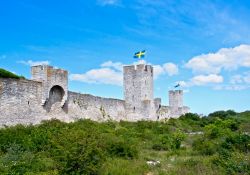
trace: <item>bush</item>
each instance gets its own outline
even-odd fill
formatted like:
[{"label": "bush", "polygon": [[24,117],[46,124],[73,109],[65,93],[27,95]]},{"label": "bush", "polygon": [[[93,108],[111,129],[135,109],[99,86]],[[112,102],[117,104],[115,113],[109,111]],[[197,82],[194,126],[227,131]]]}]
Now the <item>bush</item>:
[{"label": "bush", "polygon": [[234,116],[238,114],[234,111],[232,110],[228,110],[226,111],[217,111],[209,114],[208,117],[211,118],[216,118],[225,119],[231,116]]},{"label": "bush", "polygon": [[194,150],[198,151],[200,154],[205,155],[212,155],[216,153],[218,148],[218,146],[213,142],[209,140],[205,140],[204,138],[200,138],[200,139],[195,140],[193,144],[193,146]]},{"label": "bush", "polygon": [[244,154],[236,153],[238,152],[233,152],[226,150],[222,149],[219,153],[214,159],[213,162],[215,165],[220,166],[224,168],[226,172],[226,174],[250,174],[250,162],[249,162]]},{"label": "bush", "polygon": [[134,144],[128,141],[123,140],[125,139],[113,138],[111,138],[107,143],[107,151],[109,155],[116,157],[120,157],[128,159],[132,159],[137,157],[138,155],[138,151],[135,145],[132,145]]},{"label": "bush", "polygon": [[159,151],[162,150],[170,150],[171,148],[171,144],[173,141],[173,140],[169,134],[165,134],[163,135],[159,135],[153,142],[152,149]]},{"label": "bush", "polygon": [[68,152],[66,156],[65,164],[60,172],[60,174],[83,174],[94,175],[98,174],[98,172],[101,166],[104,161],[104,156],[103,152],[97,142],[93,140],[94,139],[90,137],[88,138],[83,139],[83,141],[79,142],[72,146],[72,147]]},{"label": "bush", "polygon": [[245,134],[236,134],[228,136],[222,144],[222,146],[223,148],[232,150],[235,149],[241,152],[247,153],[250,152],[250,136],[249,136]]},{"label": "bush", "polygon": [[201,119],[199,115],[197,114],[191,113],[187,113],[185,114],[179,117],[181,118],[178,119],[183,120],[187,120],[200,121]]},{"label": "bush", "polygon": [[152,148],[152,149],[157,150],[176,150],[180,149],[182,141],[185,139],[185,134],[179,131],[176,132],[172,134],[166,134],[158,136],[153,143]]},{"label": "bush", "polygon": [[182,141],[186,138],[186,135],[183,133],[179,131],[175,132],[173,135],[172,144],[172,148],[173,150],[178,149],[182,146],[181,145]]}]

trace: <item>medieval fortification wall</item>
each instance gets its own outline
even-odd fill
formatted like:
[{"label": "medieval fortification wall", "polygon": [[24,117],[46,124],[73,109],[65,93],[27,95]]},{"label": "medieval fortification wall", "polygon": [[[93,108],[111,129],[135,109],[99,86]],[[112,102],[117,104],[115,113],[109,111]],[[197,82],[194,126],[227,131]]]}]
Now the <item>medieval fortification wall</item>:
[{"label": "medieval fortification wall", "polygon": [[182,91],[170,91],[169,94],[170,106],[161,106],[161,98],[154,99],[153,90],[153,66],[143,65],[131,66],[124,66],[124,100],[98,97],[87,94],[82,94],[68,91],[68,72],[60,69],[54,69],[53,67],[44,65],[32,67],[31,71],[32,75],[32,80],[12,79],[0,78],[0,126],[6,125],[27,124],[37,124],[44,120],[48,120],[54,118],[67,122],[71,122],[80,119],[89,119],[98,121],[113,120],[119,121],[122,120],[132,121],[143,120],[160,120],[172,117],[177,117],[189,111],[188,107],[183,106],[182,101],[183,96]]}]

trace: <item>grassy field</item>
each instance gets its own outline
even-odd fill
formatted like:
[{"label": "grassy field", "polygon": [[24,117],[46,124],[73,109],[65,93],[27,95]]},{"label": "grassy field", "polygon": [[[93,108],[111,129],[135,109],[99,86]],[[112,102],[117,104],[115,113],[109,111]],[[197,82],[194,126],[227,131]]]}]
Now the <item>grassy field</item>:
[{"label": "grassy field", "polygon": [[111,121],[103,123],[99,123],[88,120],[81,120],[74,123],[64,123],[57,120],[45,121],[42,124],[34,126],[22,126],[8,127],[0,129],[0,174],[12,174],[41,175],[65,174],[114,175],[173,175],[178,174],[182,175],[205,174],[250,174],[250,112],[236,113],[232,111],[219,111],[201,119],[195,114],[190,113],[177,119],[171,119],[167,121],[161,122],[139,121],[134,123],[130,122],[115,122]]}]

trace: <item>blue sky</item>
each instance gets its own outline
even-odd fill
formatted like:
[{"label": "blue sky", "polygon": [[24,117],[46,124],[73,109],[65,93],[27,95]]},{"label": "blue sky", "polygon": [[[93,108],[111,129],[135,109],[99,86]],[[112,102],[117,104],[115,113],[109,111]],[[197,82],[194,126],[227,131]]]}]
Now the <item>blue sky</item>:
[{"label": "blue sky", "polygon": [[161,97],[164,104],[168,104],[168,92],[178,81],[182,86],[185,92],[184,103],[190,107],[192,112],[207,114],[216,110],[233,109],[237,111],[250,110],[250,1],[246,0],[202,1],[194,0],[86,0],[63,1],[56,0],[21,0],[0,1],[0,66],[11,71],[30,78],[30,65],[42,63],[51,65],[68,70],[70,74],[69,88],[73,91],[92,94],[106,97],[123,98],[121,66],[128,64],[133,64],[137,61],[133,57],[134,52],[145,49],[147,53],[145,59],[140,61],[152,64],[155,68],[155,97]]}]

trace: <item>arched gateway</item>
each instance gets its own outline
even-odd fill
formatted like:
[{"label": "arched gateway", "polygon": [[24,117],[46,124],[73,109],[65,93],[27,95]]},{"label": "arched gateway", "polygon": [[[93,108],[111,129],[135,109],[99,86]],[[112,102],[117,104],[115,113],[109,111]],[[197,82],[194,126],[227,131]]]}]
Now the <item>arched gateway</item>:
[{"label": "arched gateway", "polygon": [[58,108],[63,108],[68,98],[68,72],[64,70],[60,69],[55,69],[51,66],[45,65],[42,65],[38,66],[33,66],[32,69],[32,80],[38,81],[42,82],[41,99],[41,105],[48,111],[46,112],[50,112],[52,108],[56,106]]}]

